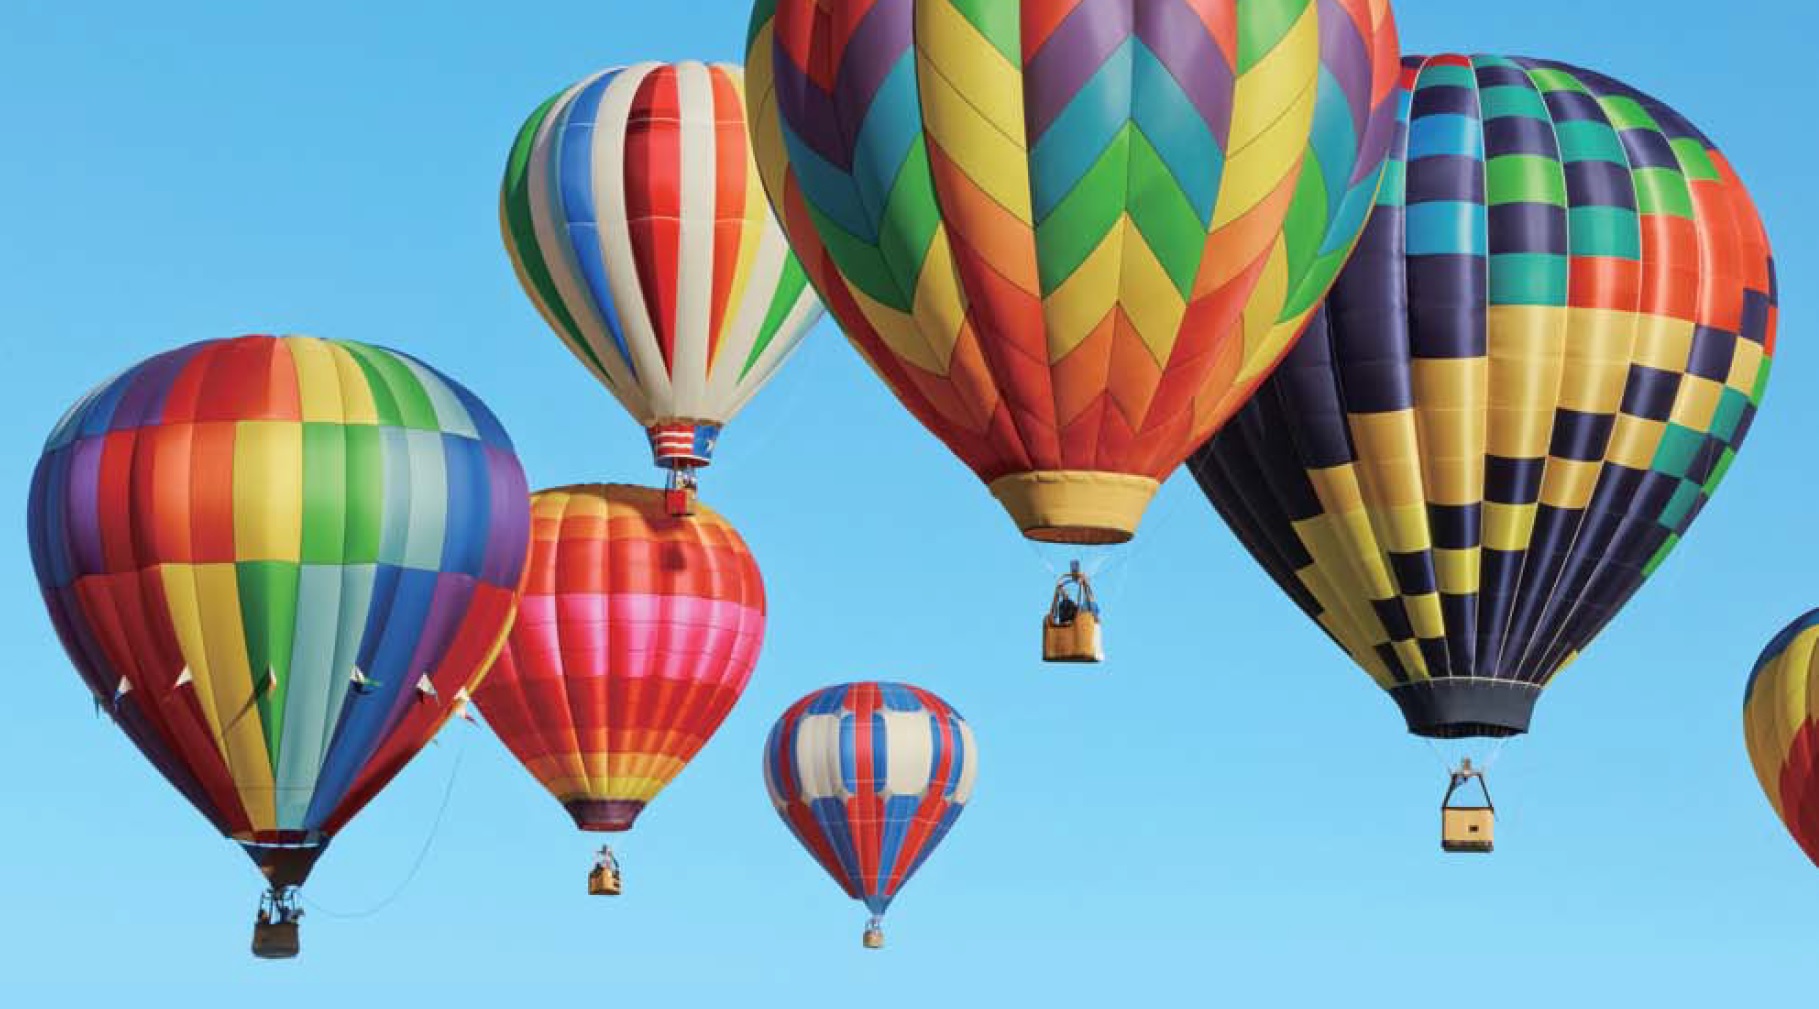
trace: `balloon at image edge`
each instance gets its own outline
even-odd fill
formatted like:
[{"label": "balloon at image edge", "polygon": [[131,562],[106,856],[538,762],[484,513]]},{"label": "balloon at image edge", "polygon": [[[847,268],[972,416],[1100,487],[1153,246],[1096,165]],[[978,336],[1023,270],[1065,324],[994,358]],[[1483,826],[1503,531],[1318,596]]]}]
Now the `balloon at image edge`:
[{"label": "balloon at image edge", "polygon": [[1430,737],[1504,737],[1527,732],[1539,692],[1589,643],[1678,543],[1727,471],[1760,403],[1774,349],[1776,291],[1768,239],[1741,181],[1711,141],[1671,108],[1601,74],[1542,59],[1439,56],[1408,58],[1393,168],[1361,243],[1305,336],[1234,421],[1195,456],[1190,467],[1222,517],[1273,579],[1398,702],[1411,732]]},{"label": "balloon at image edge", "polygon": [[693,489],[695,471],[710,464],[721,430],[775,373],[822,314],[814,293],[767,206],[749,148],[742,70],[733,64],[644,63],[591,75],[543,103],[523,124],[512,149],[500,193],[502,239],[524,291],[566,346],[646,430],[656,465],[669,471],[673,488]]},{"label": "balloon at image edge", "polygon": [[1752,668],[1745,691],[1742,720],[1746,745],[1754,772],[1775,813],[1807,857],[1819,866],[1819,694],[1813,690],[1819,637],[1819,610],[1810,611],[1788,625],[1770,641]]},{"label": "balloon at image edge", "polygon": [[272,883],[261,925],[260,955],[295,955],[296,892],[332,837],[435,735],[491,661],[511,619],[529,531],[525,478],[503,427],[473,394],[417,360],[383,348],[297,336],[248,336],[200,343],[152,357],[90,391],[55,427],[34,474],[28,511],[31,555],[50,617],[72,662],[97,701],[155,767],[223,834],[241,843]]},{"label": "balloon at image edge", "polygon": [[1364,0],[1181,4],[959,4],[938,0],[879,5],[851,0],[766,0],[755,5],[748,44],[753,140],[766,191],[811,279],[849,339],[909,411],[975,472],[1032,540],[1104,545],[1130,540],[1160,481],[1233,412],[1287,347],[1351,248],[1378,186],[1393,119],[1397,42],[1388,5]]},{"label": "balloon at image edge", "polygon": [[[767,606],[758,565],[740,535],[724,518],[704,507],[688,518],[669,516],[661,492],[638,487],[593,485],[555,488],[532,495],[532,546],[516,622],[490,673],[475,694],[476,705],[515,758],[566,808],[581,831],[626,832],[648,803],[677,776],[726,719],[750,679],[762,646]],[[606,847],[589,889],[604,894],[618,893],[618,862]]]},{"label": "balloon at image edge", "polygon": [[766,786],[777,812],[799,841],[850,897],[863,903],[871,914],[863,938],[867,949],[883,946],[882,917],[901,889],[943,839],[971,797],[977,772],[977,748],[970,727],[950,705],[926,689],[898,683],[860,682],[827,687],[801,698],[780,716],[767,739],[763,761]]}]

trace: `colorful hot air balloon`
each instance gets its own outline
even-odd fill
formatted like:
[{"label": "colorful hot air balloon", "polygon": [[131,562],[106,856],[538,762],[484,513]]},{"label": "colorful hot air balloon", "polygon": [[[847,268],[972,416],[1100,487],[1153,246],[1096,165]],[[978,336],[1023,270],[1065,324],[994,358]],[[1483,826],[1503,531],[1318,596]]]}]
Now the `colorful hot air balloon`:
[{"label": "colorful hot air balloon", "polygon": [[[740,697],[757,661],[765,627],[765,595],[757,564],[736,530],[706,507],[687,519],[669,516],[659,491],[617,485],[563,487],[532,496],[532,547],[517,622],[475,702],[502,740],[532,775],[562,803],[582,831],[628,831],[641,811],[687,764],[719,727]],[[619,870],[605,847],[590,890],[616,894]]]},{"label": "colorful hot air balloon", "polygon": [[1757,660],[1746,688],[1743,713],[1745,738],[1752,765],[1769,802],[1807,856],[1819,865],[1819,694],[1814,691],[1815,644],[1819,644],[1819,609],[1805,614],[1778,633]]},{"label": "colorful hot air balloon", "polygon": [[894,683],[860,682],[823,688],[794,703],[774,725],[766,745],[763,774],[773,803],[788,828],[851,897],[862,902],[871,913],[863,939],[867,949],[882,946],[881,918],[900,890],[947,833],[971,797],[977,769],[976,748],[970,726],[943,700],[922,688]]},{"label": "colorful hot air balloon", "polygon": [[1129,540],[1158,484],[1227,419],[1284,352],[1352,247],[1377,189],[1392,124],[1397,42],[1385,0],[1028,0],[987,4],[944,0],[759,0],[748,45],[755,144],[766,190],[815,285],[852,342],[907,408],[985,482],[1030,539],[1098,545]]},{"label": "colorful hot air balloon", "polygon": [[149,359],[93,390],[55,427],[33,477],[28,531],[34,566],[53,623],[74,665],[96,698],[159,771],[222,832],[240,843],[271,880],[254,949],[262,955],[296,954],[296,891],[333,835],[431,739],[490,663],[510,623],[529,536],[524,475],[500,422],[470,392],[414,359],[382,348],[302,337],[248,336],[190,345]]},{"label": "colorful hot air balloon", "polygon": [[693,470],[709,464],[720,430],[773,375],[820,316],[820,305],[767,207],[750,153],[741,69],[732,65],[646,63],[592,75],[541,105],[520,129],[500,193],[504,242],[524,290],[569,349],[647,430],[657,465],[670,471],[673,488],[693,488]]},{"label": "colorful hot air balloon", "polygon": [[1525,732],[1540,691],[1607,623],[1686,532],[1729,467],[1762,396],[1774,344],[1775,289],[1769,244],[1749,197],[1724,157],[1687,120],[1660,103],[1602,75],[1546,60],[1441,56],[1407,60],[1392,167],[1360,247],[1297,347],[1238,417],[1194,458],[1191,468],[1217,509],[1272,577],[1399,703],[1411,732],[1428,737],[1501,737]]}]

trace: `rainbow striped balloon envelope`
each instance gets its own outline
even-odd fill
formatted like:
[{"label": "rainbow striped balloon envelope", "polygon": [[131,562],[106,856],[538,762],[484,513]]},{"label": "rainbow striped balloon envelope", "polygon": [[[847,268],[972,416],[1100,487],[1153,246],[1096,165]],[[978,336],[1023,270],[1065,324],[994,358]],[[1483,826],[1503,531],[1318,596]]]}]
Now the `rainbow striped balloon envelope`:
[{"label": "rainbow striped balloon envelope", "polygon": [[721,429],[778,370],[823,312],[764,200],[747,137],[743,72],[735,65],[673,64],[642,63],[589,76],[544,103],[525,122],[513,147],[500,194],[504,242],[523,289],[568,348],[646,429],[658,466],[687,471],[709,464]]},{"label": "rainbow striped balloon envelope", "polygon": [[772,802],[789,829],[851,898],[861,901],[873,915],[868,946],[891,902],[947,834],[971,797],[977,771],[977,749],[970,727],[952,707],[928,690],[898,683],[858,682],[823,688],[791,704],[772,729],[764,753],[764,777]]},{"label": "rainbow striped balloon envelope", "polygon": [[325,843],[429,741],[491,662],[509,625],[527,549],[529,521],[524,475],[503,427],[474,394],[411,357],[378,347],[297,336],[249,336],[195,344],[153,357],[95,388],[56,425],[34,474],[29,501],[29,536],[34,567],[53,623],[73,663],[94,696],[163,775],[223,833],[242,843],[279,884],[299,884]]},{"label": "rainbow striped balloon envelope", "polygon": [[491,673],[474,698],[489,723],[522,765],[569,811],[579,829],[594,831],[627,831],[648,803],[679,774],[724,721],[745,688],[760,654],[766,619],[764,591],[757,563],[729,522],[704,506],[688,519],[668,515],[661,492],[638,487],[593,485],[543,490],[532,497],[532,547],[517,621]]},{"label": "rainbow striped balloon envelope", "polygon": [[1377,190],[1394,121],[1397,39],[1386,0],[765,0],[755,5],[748,49],[754,144],[766,190],[806,270],[847,336],[905,406],[987,484],[1029,538],[1066,543],[1117,543],[1130,539],[1160,482],[1229,417],[1281,357],[1353,246]]},{"label": "rainbow striped balloon envelope", "polygon": [[1819,661],[1819,610],[1812,610],[1791,623],[1773,638],[1754,665],[1744,694],[1743,725],[1748,754],[1764,793],[1794,839],[1813,862],[1819,865],[1819,691],[1814,673]]},{"label": "rainbow striped balloon envelope", "polygon": [[1747,191],[1716,145],[1675,110],[1607,76],[1544,59],[1446,55],[1408,58],[1390,172],[1363,240],[1302,340],[1236,419],[1195,457],[1191,468],[1219,512],[1272,578],[1398,702],[1411,731],[1426,736],[1506,736],[1527,731],[1539,693],[1601,631],[1690,529],[1740,450],[1766,386],[1775,347],[1776,290],[1770,245]]}]

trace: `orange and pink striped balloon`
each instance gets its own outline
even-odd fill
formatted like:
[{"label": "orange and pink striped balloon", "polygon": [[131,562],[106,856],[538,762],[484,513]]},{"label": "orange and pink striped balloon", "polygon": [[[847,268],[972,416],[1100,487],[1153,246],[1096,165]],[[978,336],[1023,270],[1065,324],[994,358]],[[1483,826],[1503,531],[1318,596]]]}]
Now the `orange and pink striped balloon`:
[{"label": "orange and pink striped balloon", "polygon": [[711,737],[737,702],[757,661],[765,625],[765,597],[758,566],[739,534],[721,517],[703,506],[691,519],[668,516],[661,492],[633,486],[562,487],[533,494],[531,553],[517,622],[501,655],[473,699],[496,732],[529,772],[564,805],[582,831],[624,831]]}]

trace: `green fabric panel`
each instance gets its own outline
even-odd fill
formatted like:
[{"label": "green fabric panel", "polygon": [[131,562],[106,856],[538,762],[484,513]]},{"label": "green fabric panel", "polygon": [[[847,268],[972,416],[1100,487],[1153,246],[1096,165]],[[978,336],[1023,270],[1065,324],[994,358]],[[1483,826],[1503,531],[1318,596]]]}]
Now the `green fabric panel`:
[{"label": "green fabric panel", "polygon": [[341,564],[345,556],[348,527],[347,517],[350,488],[348,483],[347,426],[334,423],[309,422],[302,425],[303,489],[303,516],[301,558],[304,564]]},{"label": "green fabric panel", "polygon": [[1635,181],[1638,212],[1648,215],[1667,216],[1691,220],[1695,215],[1690,192],[1682,175],[1676,171],[1660,168],[1641,168],[1632,173]]},{"label": "green fabric panel", "polygon": [[558,92],[539,106],[521,127],[512,148],[501,190],[501,199],[505,222],[505,239],[517,256],[525,275],[539,299],[553,315],[567,343],[586,358],[596,376],[610,384],[611,380],[605,366],[594,353],[562,299],[536,237],[530,194],[529,166],[536,136],[564,92]]},{"label": "green fabric panel", "polygon": [[1560,145],[1562,162],[1599,160],[1628,166],[1628,159],[1617,134],[1606,123],[1583,120],[1555,122],[1554,129]]},{"label": "green fabric panel", "polygon": [[1534,88],[1512,85],[1500,85],[1486,88],[1478,92],[1482,119],[1487,120],[1508,117],[1522,117],[1546,121],[1551,118],[1543,97]]},{"label": "green fabric panel", "polygon": [[375,564],[379,558],[386,501],[392,490],[387,484],[380,428],[368,425],[349,425],[342,428],[344,441],[341,448],[345,465],[345,526],[341,541],[341,555],[333,563],[358,564]]},{"label": "green fabric panel", "polygon": [[1589,94],[1588,89],[1571,74],[1563,70],[1552,68],[1535,68],[1528,70],[1529,77],[1541,91],[1549,92],[1560,91],[1570,91]]},{"label": "green fabric panel", "polygon": [[1689,138],[1680,138],[1670,142],[1680,163],[1682,170],[1691,181],[1720,181],[1720,175],[1709,153],[1699,141]]},{"label": "green fabric panel", "polygon": [[1037,227],[1037,244],[1042,293],[1045,297],[1060,287],[1099,245],[1123,216],[1128,185],[1131,139],[1135,128],[1127,123],[1116,135],[1074,188]]},{"label": "green fabric panel", "polygon": [[[235,564],[249,672],[253,681],[253,695],[263,727],[272,767],[277,767],[281,741],[285,701],[293,645],[298,594],[299,565],[287,562],[260,561]],[[245,716],[240,712],[221,712],[224,721]],[[276,672],[277,684],[271,687],[267,671]]]},{"label": "green fabric panel", "polygon": [[1564,306],[1568,303],[1570,280],[1569,257],[1547,253],[1502,253],[1489,255],[1489,297],[1491,305]]},{"label": "green fabric panel", "polygon": [[1618,95],[1608,95],[1600,98],[1600,103],[1612,126],[1618,130],[1645,129],[1659,131],[1659,126],[1640,104],[1630,97]]},{"label": "green fabric panel", "polygon": [[741,368],[739,379],[744,379],[763,355],[801,299],[807,284],[806,273],[792,253],[786,259],[765,318],[751,350]]},{"label": "green fabric panel", "polygon": [[869,242],[852,235],[810,203],[805,201],[817,235],[844,281],[876,302],[901,312],[910,312],[912,303],[911,295],[899,287],[895,276],[880,249]]},{"label": "green fabric panel", "polygon": [[1495,205],[1523,202],[1565,206],[1567,202],[1565,174],[1559,162],[1543,157],[1524,155],[1507,155],[1489,159],[1485,164],[1488,204]]},{"label": "green fabric panel", "polygon": [[952,7],[977,29],[982,37],[1014,67],[1022,64],[1020,5],[999,0],[948,0]]},{"label": "green fabric panel", "polygon": [[1130,131],[1129,183],[1125,203],[1134,225],[1170,277],[1184,300],[1191,295],[1207,240],[1207,229],[1161,157],[1141,131],[1132,127]]},{"label": "green fabric panel", "polygon": [[900,167],[886,203],[880,224],[879,245],[880,253],[896,279],[896,284],[912,298],[920,283],[920,277],[935,236],[941,225],[941,213],[936,197],[925,137],[919,134]]},{"label": "green fabric panel", "polygon": [[1773,363],[1773,359],[1765,355],[1759,368],[1754,387],[1751,394],[1752,403],[1760,405],[1764,395]]},{"label": "green fabric panel", "polygon": [[1736,457],[1736,451],[1727,446],[1722,452],[1719,461],[1707,479],[1702,489],[1708,497],[1713,494],[1726,476]]},{"label": "green fabric panel", "polygon": [[432,400],[412,370],[391,353],[373,346],[338,340],[338,345],[347,350],[360,364],[376,393],[380,386],[388,391],[398,418],[397,425],[416,430],[441,431]]},{"label": "green fabric panel", "polygon": [[1245,74],[1273,50],[1304,13],[1311,0],[1248,0],[1237,8],[1238,30],[1238,74]]},{"label": "green fabric panel", "polygon": [[1642,255],[1639,217],[1633,211],[1618,207],[1596,206],[1578,206],[1568,210],[1568,230],[1571,253],[1576,256],[1592,256],[1640,260]]},{"label": "green fabric panel", "polygon": [[[1331,218],[1323,168],[1318,159],[1318,153],[1311,144],[1304,156],[1304,161],[1282,231],[1291,296],[1313,260],[1319,255]],[[1191,296],[1193,277],[1183,291],[1184,298]],[[1204,232],[1199,245],[1205,245]]]}]

